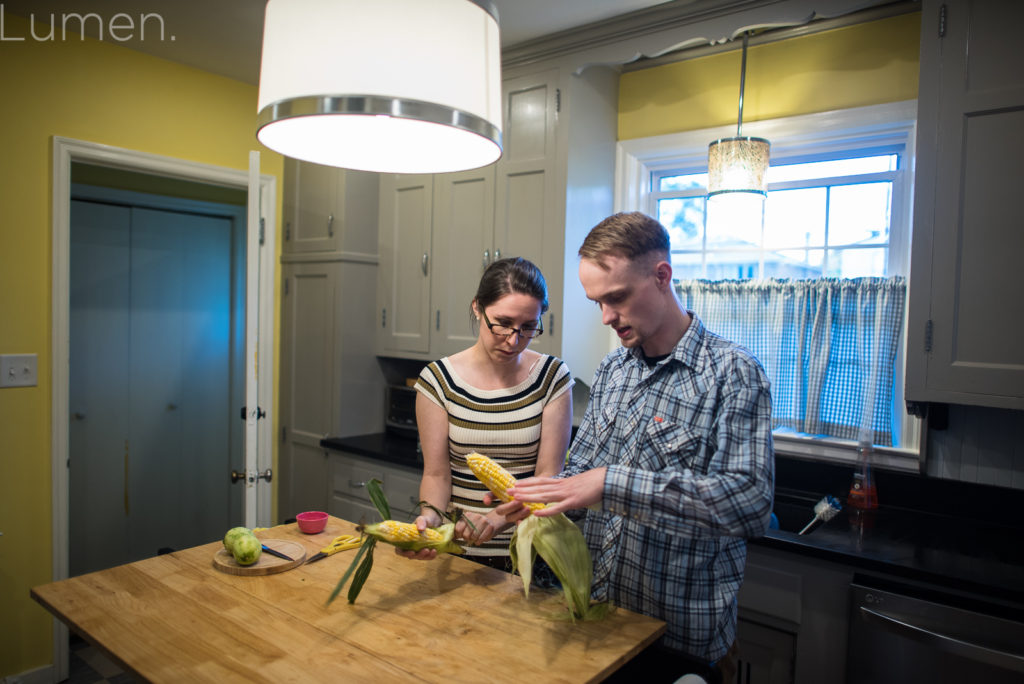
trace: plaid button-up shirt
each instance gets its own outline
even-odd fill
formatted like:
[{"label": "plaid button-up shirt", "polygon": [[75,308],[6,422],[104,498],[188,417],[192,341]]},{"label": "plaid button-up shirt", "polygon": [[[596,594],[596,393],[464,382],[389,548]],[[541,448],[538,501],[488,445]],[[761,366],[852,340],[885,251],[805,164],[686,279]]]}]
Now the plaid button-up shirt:
[{"label": "plaid button-up shirt", "polygon": [[723,656],[735,638],[737,595],[744,573],[747,539],[764,535],[772,509],[774,466],[769,383],[761,365],[747,350],[706,330],[695,315],[689,327],[669,356],[649,369],[640,350],[620,348],[607,356],[597,368],[586,413],[570,450],[569,461],[562,478],[604,465],[608,467],[600,510],[588,509],[582,526],[594,560],[593,598],[665,620],[669,624],[662,644],[711,661]]}]

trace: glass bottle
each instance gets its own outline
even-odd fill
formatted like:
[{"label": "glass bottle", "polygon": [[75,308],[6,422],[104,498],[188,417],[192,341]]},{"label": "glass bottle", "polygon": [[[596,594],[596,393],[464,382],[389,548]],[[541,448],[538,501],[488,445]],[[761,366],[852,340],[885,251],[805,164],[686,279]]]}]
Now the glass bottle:
[{"label": "glass bottle", "polygon": [[858,446],[858,461],[853,477],[847,500],[847,504],[852,507],[863,510],[875,510],[878,506],[877,492],[871,468],[871,462],[873,458],[873,448],[870,441],[861,441]]}]

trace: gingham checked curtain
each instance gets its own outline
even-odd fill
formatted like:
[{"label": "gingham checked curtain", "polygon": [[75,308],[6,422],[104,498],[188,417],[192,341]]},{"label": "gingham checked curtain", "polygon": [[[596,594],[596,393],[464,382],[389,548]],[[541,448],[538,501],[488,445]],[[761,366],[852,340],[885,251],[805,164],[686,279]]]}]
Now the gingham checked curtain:
[{"label": "gingham checked curtain", "polygon": [[894,365],[903,324],[906,295],[905,278],[899,276],[887,278],[873,277],[851,279],[715,281],[693,280],[676,283],[682,305],[698,314],[708,329],[751,350],[762,363],[772,384],[774,428],[790,428],[802,433],[856,440],[866,437],[876,445],[893,446]]}]

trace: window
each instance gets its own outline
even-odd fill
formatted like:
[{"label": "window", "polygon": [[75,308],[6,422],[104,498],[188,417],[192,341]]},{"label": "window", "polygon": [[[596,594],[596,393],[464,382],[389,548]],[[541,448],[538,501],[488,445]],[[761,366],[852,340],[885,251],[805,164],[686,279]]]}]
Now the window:
[{"label": "window", "polygon": [[709,205],[705,198],[707,173],[669,170],[652,173],[653,213],[671,233],[674,273],[680,279],[814,278],[827,277],[847,278],[888,275],[888,254],[893,191],[903,157],[902,147],[886,151],[855,149],[847,151],[849,157],[820,160],[780,160],[768,169],[768,194],[764,202],[734,202],[734,196]]},{"label": "window", "polygon": [[[618,210],[640,210],[658,218],[671,233],[674,276],[681,281],[678,292],[714,331],[751,346],[764,364],[773,384],[777,451],[829,460],[851,461],[858,434],[869,434],[878,445],[879,464],[902,469],[917,469],[920,422],[906,414],[903,404],[903,344],[901,324],[905,302],[905,278],[909,269],[910,215],[916,105],[915,101],[744,124],[744,134],[768,138],[772,145],[766,200],[749,203],[736,196],[706,202],[707,143],[735,132],[724,127],[619,143]],[[812,308],[826,312],[832,323],[826,349],[796,328]],[[829,363],[816,378],[807,375],[808,361],[799,354],[826,354]],[[800,414],[808,393],[818,392],[814,416]],[[770,325],[763,322],[767,309],[787,315]],[[866,386],[885,400],[868,402]],[[778,340],[799,340],[797,348]]]}]

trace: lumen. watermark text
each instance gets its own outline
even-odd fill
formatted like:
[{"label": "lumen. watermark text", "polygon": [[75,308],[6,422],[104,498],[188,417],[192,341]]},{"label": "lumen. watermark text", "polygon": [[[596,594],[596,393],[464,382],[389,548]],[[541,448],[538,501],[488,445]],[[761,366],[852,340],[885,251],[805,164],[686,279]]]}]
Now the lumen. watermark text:
[{"label": "lumen. watermark text", "polygon": [[4,5],[0,3],[0,42],[19,42],[24,41],[53,42],[71,40],[84,40],[87,34],[102,40],[108,39],[119,42],[134,40],[175,41],[175,35],[167,35],[163,17],[157,13],[141,13],[137,15],[118,13],[105,17],[96,12],[80,13],[75,12],[39,14],[35,13],[28,14],[28,32],[18,33],[8,27]]}]

